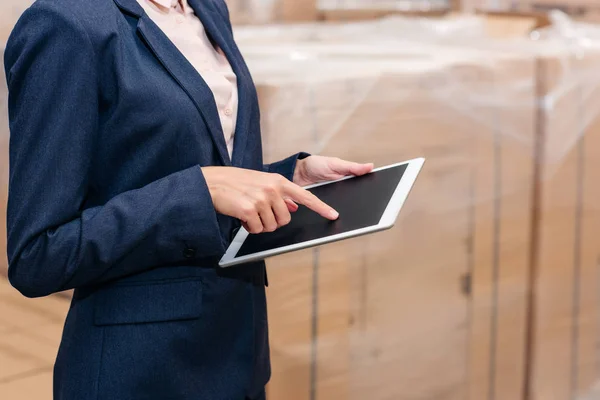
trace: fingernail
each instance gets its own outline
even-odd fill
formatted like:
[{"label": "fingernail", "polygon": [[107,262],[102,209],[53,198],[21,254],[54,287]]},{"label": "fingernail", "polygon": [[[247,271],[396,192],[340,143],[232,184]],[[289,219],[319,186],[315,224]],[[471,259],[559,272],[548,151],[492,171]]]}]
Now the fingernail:
[{"label": "fingernail", "polygon": [[329,214],[330,214],[330,215],[333,219],[337,219],[339,217],[339,213],[337,211],[333,210],[331,210]]}]

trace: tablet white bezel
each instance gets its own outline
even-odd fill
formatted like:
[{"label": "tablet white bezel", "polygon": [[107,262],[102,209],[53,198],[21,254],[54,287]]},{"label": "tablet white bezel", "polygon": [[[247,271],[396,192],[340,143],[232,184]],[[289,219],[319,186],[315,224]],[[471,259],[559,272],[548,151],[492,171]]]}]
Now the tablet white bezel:
[{"label": "tablet white bezel", "polygon": [[[243,244],[249,234],[242,226],[219,263],[219,266],[224,268],[248,262],[260,260],[273,256],[312,247],[387,229],[393,227],[400,211],[413,186],[425,160],[424,158],[417,158],[412,160],[402,162],[374,169],[372,173],[402,165],[409,164],[393,194],[378,224],[375,225],[321,238],[251,254],[240,257],[235,256]],[[325,182],[305,187],[307,189],[334,183],[344,180],[354,178],[354,176],[350,176],[334,181]]]}]

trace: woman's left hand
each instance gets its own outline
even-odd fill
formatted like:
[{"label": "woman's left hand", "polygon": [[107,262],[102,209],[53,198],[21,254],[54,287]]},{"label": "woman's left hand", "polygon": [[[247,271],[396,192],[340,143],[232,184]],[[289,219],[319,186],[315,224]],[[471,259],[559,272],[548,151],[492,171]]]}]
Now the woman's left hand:
[{"label": "woman's left hand", "polygon": [[321,182],[339,179],[349,175],[359,176],[367,174],[373,170],[373,164],[361,164],[347,161],[337,158],[318,156],[310,156],[302,160],[299,160],[294,173],[293,182],[300,186],[305,186]]}]

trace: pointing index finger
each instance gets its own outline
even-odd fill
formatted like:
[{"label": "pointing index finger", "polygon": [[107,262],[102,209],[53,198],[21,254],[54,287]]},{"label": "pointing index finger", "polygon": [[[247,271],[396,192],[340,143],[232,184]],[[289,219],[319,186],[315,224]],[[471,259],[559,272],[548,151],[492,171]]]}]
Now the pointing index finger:
[{"label": "pointing index finger", "polygon": [[305,206],[325,218],[331,220],[335,220],[339,217],[339,213],[316,196],[307,190],[289,181],[284,187],[284,195],[285,195],[294,201]]}]

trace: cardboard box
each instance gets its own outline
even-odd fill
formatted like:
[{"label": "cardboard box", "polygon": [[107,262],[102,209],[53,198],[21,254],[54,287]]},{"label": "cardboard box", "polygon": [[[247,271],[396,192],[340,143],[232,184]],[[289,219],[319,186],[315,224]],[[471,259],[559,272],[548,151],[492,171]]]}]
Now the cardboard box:
[{"label": "cardboard box", "polygon": [[534,79],[534,57],[525,55],[512,55],[496,61],[486,76],[476,75],[466,97],[474,97],[465,107],[474,121],[482,121],[476,128],[479,133],[473,152],[477,167],[474,171],[474,195],[472,239],[470,319],[469,398],[519,399],[524,381],[527,283],[527,269],[530,253],[529,247],[531,228],[532,189],[534,161],[531,150],[534,134],[534,108],[535,104]]},{"label": "cardboard box", "polygon": [[[534,219],[538,230],[533,243],[534,294],[531,348],[531,399],[569,399],[584,395],[590,390],[596,379],[594,344],[597,336],[598,304],[593,299],[598,292],[597,269],[600,250],[596,239],[599,233],[598,212],[598,189],[597,146],[600,134],[597,111],[600,106],[597,80],[587,78],[600,64],[599,54],[588,53],[580,59],[568,57],[562,60],[542,58],[538,66],[541,93],[548,101],[539,103],[553,106],[540,109],[538,135],[541,135],[539,152],[540,171],[538,180],[537,209]],[[571,74],[565,74],[565,61],[570,68]],[[556,150],[562,150],[559,158]]]},{"label": "cardboard box", "polygon": [[278,9],[278,21],[283,22],[309,22],[317,20],[318,15],[317,4],[317,0],[279,0]]},{"label": "cardboard box", "polygon": [[317,18],[317,0],[226,0],[229,9],[231,21],[235,25],[247,25],[275,23],[306,22],[315,21]]},{"label": "cardboard box", "polygon": [[337,135],[340,127],[360,103],[363,96],[367,95],[373,79],[360,78],[348,80],[331,78],[331,81],[296,81],[291,77],[278,83],[268,78],[265,83],[257,83],[258,96],[261,107],[261,122],[264,158],[266,162],[273,162],[284,158],[301,150],[313,153],[319,153],[325,145]]},{"label": "cardboard box", "polygon": [[548,26],[550,22],[546,13],[524,12],[501,12],[479,11],[478,15],[484,19],[486,27],[486,33],[487,37],[492,38],[504,39],[509,38],[526,38],[534,30]]},{"label": "cardboard box", "polygon": [[[505,68],[489,69],[483,61],[426,70],[410,68],[404,72],[375,74],[371,88],[337,131],[322,147],[323,154],[382,165],[423,155],[429,160],[401,215],[397,227],[387,232],[326,246],[319,250],[313,278],[318,286],[314,313],[301,330],[311,325],[316,332],[309,345],[295,347],[311,351],[312,356],[295,383],[289,383],[290,377],[273,374],[271,387],[284,387],[283,381],[295,389],[286,391],[286,398],[308,399],[311,392],[319,398],[416,398],[456,399],[493,391],[500,398],[510,398],[521,390],[523,383],[526,276],[528,262],[533,161],[530,148],[502,132],[495,132],[495,121],[512,118],[514,131],[532,141],[534,96],[531,90],[527,99],[512,98],[509,91],[504,101],[528,101],[529,110],[482,106],[466,97],[465,93],[485,94],[492,87],[504,88],[507,81],[533,78],[531,58],[514,61],[507,59]],[[270,320],[277,319],[279,299],[269,292]],[[329,92],[331,104],[336,104],[335,92]],[[282,352],[273,344],[273,355]],[[488,330],[494,317],[495,331]],[[295,104],[302,104],[302,100],[294,96]],[[269,268],[278,267],[274,259]],[[274,111],[263,109],[263,115]]]},{"label": "cardboard box", "polygon": [[[364,297],[363,329],[348,329],[343,337],[348,335],[352,338],[346,351],[354,355],[345,382],[337,378],[338,391],[357,397],[395,398],[428,397],[444,392],[450,398],[461,395],[466,389],[459,384],[465,380],[465,347],[467,343],[467,300],[461,292],[460,281],[467,268],[467,249],[464,244],[468,231],[468,210],[470,174],[468,147],[469,133],[443,127],[456,122],[457,115],[429,93],[427,83],[437,71],[429,74],[413,73],[384,75],[379,78],[370,93],[324,150],[323,154],[382,165],[419,156],[428,158],[427,164],[395,229],[358,240],[351,246],[361,250],[366,278],[363,282],[365,294],[358,296],[352,286],[341,297]],[[323,376],[324,383],[333,394],[333,377]],[[322,360],[324,367],[336,360]],[[323,301],[335,302],[330,298]]]},{"label": "cardboard box", "polygon": [[[490,41],[477,50],[490,49],[492,62],[466,62],[419,74],[385,74],[376,78],[374,85],[323,149],[323,153],[382,165],[419,154],[428,157],[426,167],[400,218],[400,229],[348,242],[347,248],[328,246],[321,250],[318,305],[314,312],[318,328],[311,349],[318,354],[308,367],[313,380],[301,393],[322,393],[330,398],[372,397],[401,399],[417,397],[451,399],[469,394],[471,398],[528,399],[567,399],[590,393],[597,378],[595,350],[598,324],[599,194],[597,187],[600,93],[594,73],[600,60],[590,51],[580,60],[564,47],[552,44],[511,44],[509,55],[504,44],[496,48]],[[344,326],[344,312],[353,323]]]}]

